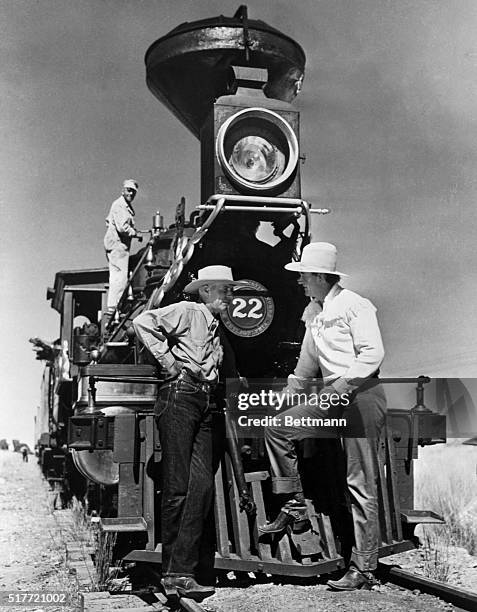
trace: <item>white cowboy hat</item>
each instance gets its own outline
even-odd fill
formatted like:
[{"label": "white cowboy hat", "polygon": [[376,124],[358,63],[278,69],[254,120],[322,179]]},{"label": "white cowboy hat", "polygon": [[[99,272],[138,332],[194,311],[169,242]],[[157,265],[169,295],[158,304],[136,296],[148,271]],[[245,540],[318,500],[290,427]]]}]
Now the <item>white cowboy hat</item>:
[{"label": "white cowboy hat", "polygon": [[130,188],[136,190],[134,191],[138,191],[138,182],[132,179],[128,179],[123,181],[123,189],[126,188]]},{"label": "white cowboy hat", "polygon": [[304,247],[299,262],[292,262],[285,265],[285,269],[296,272],[327,273],[345,277],[349,275],[336,270],[337,250],[334,245],[326,242],[312,242]]},{"label": "white cowboy hat", "polygon": [[224,283],[235,286],[240,285],[245,286],[249,283],[245,281],[234,281],[231,268],[226,266],[218,265],[212,265],[198,270],[198,278],[186,285],[183,291],[187,293],[196,293],[200,287],[206,284],[217,283]]}]

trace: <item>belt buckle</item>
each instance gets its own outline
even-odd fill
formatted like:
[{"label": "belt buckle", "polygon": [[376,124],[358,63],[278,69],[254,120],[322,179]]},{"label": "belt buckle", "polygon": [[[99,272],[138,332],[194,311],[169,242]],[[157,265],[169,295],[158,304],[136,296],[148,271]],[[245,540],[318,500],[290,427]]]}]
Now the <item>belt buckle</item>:
[{"label": "belt buckle", "polygon": [[189,378],[194,385],[197,385],[199,389],[206,393],[210,393],[213,387],[211,383],[201,380],[186,369],[184,368],[182,372],[180,373],[184,375]]}]

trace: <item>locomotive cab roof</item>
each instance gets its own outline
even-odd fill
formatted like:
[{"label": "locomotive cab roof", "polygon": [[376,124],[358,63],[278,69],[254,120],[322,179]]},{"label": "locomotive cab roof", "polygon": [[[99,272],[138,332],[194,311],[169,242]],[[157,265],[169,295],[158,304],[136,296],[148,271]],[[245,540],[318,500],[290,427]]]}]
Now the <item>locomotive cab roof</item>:
[{"label": "locomotive cab roof", "polygon": [[51,301],[51,307],[61,314],[62,311],[65,292],[69,287],[79,291],[91,291],[95,292],[104,290],[105,286],[108,282],[108,267],[99,268],[61,271],[55,274],[54,288],[47,288],[47,299]]}]

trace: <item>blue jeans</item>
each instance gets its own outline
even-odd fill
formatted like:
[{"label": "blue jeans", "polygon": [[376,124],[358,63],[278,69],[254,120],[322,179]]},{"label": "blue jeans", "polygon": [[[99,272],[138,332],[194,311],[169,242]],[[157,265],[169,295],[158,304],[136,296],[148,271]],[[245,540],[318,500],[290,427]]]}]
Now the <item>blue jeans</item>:
[{"label": "blue jeans", "polygon": [[162,560],[163,576],[194,576],[199,563],[202,537],[212,505],[213,495],[213,483],[212,420],[209,385],[198,382],[183,371],[177,378],[161,387],[156,404],[156,416],[163,455],[162,460],[163,484],[161,521],[162,541]]}]

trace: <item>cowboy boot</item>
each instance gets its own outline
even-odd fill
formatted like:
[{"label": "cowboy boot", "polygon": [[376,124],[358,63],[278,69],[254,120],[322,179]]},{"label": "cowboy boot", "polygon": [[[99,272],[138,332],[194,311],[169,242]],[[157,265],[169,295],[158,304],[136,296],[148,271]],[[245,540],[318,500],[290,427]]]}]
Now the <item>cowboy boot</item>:
[{"label": "cowboy boot", "polygon": [[269,534],[279,533],[286,529],[287,525],[292,525],[299,522],[308,520],[307,508],[305,503],[296,499],[292,499],[285,504],[281,509],[276,519],[271,523],[257,527],[260,533]]},{"label": "cowboy boot", "polygon": [[340,580],[330,580],[326,583],[331,589],[341,591],[351,591],[361,589],[370,590],[375,581],[373,572],[362,572],[353,566],[351,566]]},{"label": "cowboy boot", "polygon": [[205,586],[198,584],[194,578],[189,576],[165,576],[161,582],[162,586],[167,597],[173,597],[177,595],[181,597],[189,598],[199,602],[215,593],[215,588],[212,586]]}]

